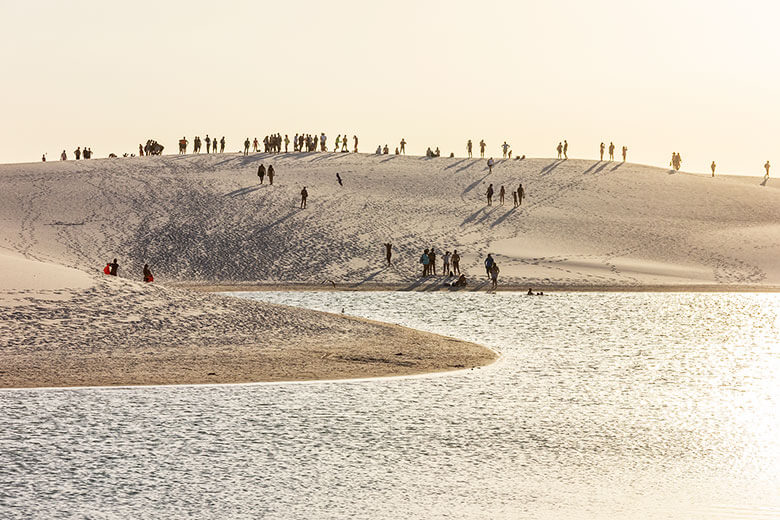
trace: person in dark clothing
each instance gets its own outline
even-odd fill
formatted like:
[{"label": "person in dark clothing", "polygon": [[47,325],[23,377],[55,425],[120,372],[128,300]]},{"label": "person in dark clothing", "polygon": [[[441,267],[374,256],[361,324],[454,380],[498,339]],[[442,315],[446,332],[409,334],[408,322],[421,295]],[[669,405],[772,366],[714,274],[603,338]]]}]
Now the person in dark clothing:
[{"label": "person in dark clothing", "polygon": [[341,178],[339,173],[336,173],[336,177],[338,182],[340,186],[343,186],[342,178]]},{"label": "person in dark clothing", "polygon": [[491,183],[488,188],[486,193],[487,199],[487,204],[488,206],[492,206],[492,197],[494,192],[492,183]]},{"label": "person in dark clothing", "polygon": [[423,254],[422,254],[420,258],[420,262],[423,266],[423,272],[422,276],[424,277],[428,276],[429,273],[430,259],[428,255],[428,249],[425,249]]},{"label": "person in dark clothing", "polygon": [[267,172],[268,177],[270,186],[271,185],[273,185],[273,180],[275,173],[275,171],[273,165],[269,165]]},{"label": "person in dark clothing", "polygon": [[154,279],[148,264],[145,264],[143,270],[143,281],[147,283],[152,282],[153,282]]},{"label": "person in dark clothing", "polygon": [[459,264],[460,258],[459,254],[458,254],[457,250],[454,250],[453,253],[451,260],[452,264],[452,269],[454,274],[460,274]]},{"label": "person in dark clothing", "polygon": [[119,275],[118,274],[118,263],[116,258],[115,258],[112,263],[109,264],[110,268],[110,275],[115,276]]},{"label": "person in dark clothing", "polygon": [[391,265],[392,249],[392,244],[390,243],[385,243],[384,245],[385,249],[385,253],[386,259],[388,265]]},{"label": "person in dark clothing", "polygon": [[223,136],[220,140],[220,153],[223,153],[225,148],[225,137]]},{"label": "person in dark clothing", "polygon": [[494,263],[495,263],[490,253],[489,253],[486,258],[484,262],[484,263],[486,270],[487,276],[490,280],[491,276],[491,269]]},{"label": "person in dark clothing", "polygon": [[260,184],[263,184],[264,177],[266,172],[264,165],[261,163],[262,164],[258,167],[258,171],[257,174],[260,180]]},{"label": "person in dark clothing", "polygon": [[306,188],[305,185],[301,191],[301,200],[300,209],[306,209],[306,203],[308,195],[308,193]]},{"label": "person in dark clothing", "polygon": [[500,205],[504,206],[505,193],[505,189],[503,185],[500,188],[499,195],[500,201]]},{"label": "person in dark clothing", "polygon": [[77,148],[74,152],[77,161],[81,159],[81,149],[82,148],[78,147]]},{"label": "person in dark clothing", "polygon": [[435,274],[436,276],[436,255],[434,249],[435,248],[431,248],[428,254],[429,260],[429,275],[432,270],[434,276]]},{"label": "person in dark clothing", "polygon": [[523,187],[521,183],[520,182],[518,189],[517,188],[518,207],[522,206],[522,201],[525,196],[525,192]]}]

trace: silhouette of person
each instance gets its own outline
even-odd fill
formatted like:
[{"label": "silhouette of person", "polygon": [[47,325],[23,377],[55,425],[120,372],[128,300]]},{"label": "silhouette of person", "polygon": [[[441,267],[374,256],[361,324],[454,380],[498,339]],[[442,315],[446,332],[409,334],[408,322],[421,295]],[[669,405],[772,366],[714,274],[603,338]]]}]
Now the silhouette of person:
[{"label": "silhouette of person", "polygon": [[510,145],[505,141],[502,145],[501,147],[503,151],[503,158],[507,158],[507,153],[509,149]]},{"label": "silhouette of person", "polygon": [[113,276],[118,276],[118,268],[119,266],[116,258],[115,258],[112,263],[109,264],[110,269],[110,273],[109,274]]},{"label": "silhouette of person", "polygon": [[716,162],[714,161],[712,161],[711,165],[712,177],[716,176],[715,175],[716,166]]},{"label": "silhouette of person", "polygon": [[517,192],[515,191],[512,192],[513,196],[513,207],[518,207]]},{"label": "silhouette of person", "polygon": [[301,191],[301,200],[300,209],[306,209],[306,205],[308,194],[306,187],[304,186],[302,190]]},{"label": "silhouette of person", "polygon": [[525,191],[522,185],[522,183],[520,183],[518,189],[517,188],[518,207],[521,206],[523,198],[525,198]]},{"label": "silhouette of person", "polygon": [[249,138],[247,137],[244,143],[244,154],[245,156],[248,155],[249,151],[250,145],[251,144]]},{"label": "silhouette of person", "polygon": [[770,166],[770,162],[767,160],[764,166],[765,170],[766,170],[765,179],[768,179],[769,177]]},{"label": "silhouette of person", "polygon": [[563,146],[561,142],[560,141],[557,147],[557,157],[558,159],[562,159]]},{"label": "silhouette of person", "polygon": [[627,146],[623,146],[622,149],[622,158],[623,162],[626,162],[627,150],[628,150]]},{"label": "silhouette of person", "polygon": [[500,188],[499,192],[500,204],[502,206],[504,205],[505,191],[505,189],[503,185]]},{"label": "silhouette of person", "polygon": [[487,162],[487,165],[489,169],[489,174],[492,173],[492,168],[494,164],[494,162],[493,158],[489,158]]},{"label": "silhouette of person", "polygon": [[481,158],[484,158],[484,155],[486,144],[483,139],[480,142],[480,154]]},{"label": "silhouette of person", "polygon": [[405,146],[406,142],[404,138],[402,138],[400,142],[400,153],[405,155]]},{"label": "silhouette of person", "polygon": [[275,173],[275,171],[273,165],[269,165],[268,169],[267,170],[267,175],[269,180],[269,184],[273,186],[273,180]]},{"label": "silhouette of person", "polygon": [[491,183],[488,188],[486,192],[487,200],[487,204],[488,206],[492,206],[492,197],[494,192],[493,188],[493,184]]},{"label": "silhouette of person", "polygon": [[467,142],[467,153],[469,158],[472,158],[472,141],[469,139]]},{"label": "silhouette of person", "polygon": [[494,263],[494,259],[492,257],[490,253],[489,253],[486,258],[484,262],[485,267],[486,269],[487,277],[490,278],[491,276],[491,269]]},{"label": "silhouette of person", "polygon": [[145,264],[143,268],[143,281],[147,283],[152,282],[153,280],[153,276],[152,272],[151,272],[148,264]]},{"label": "silhouette of person", "polygon": [[391,265],[392,249],[392,244],[390,243],[385,243],[384,245],[385,249],[385,253],[387,264],[387,265]]},{"label": "silhouette of person", "polygon": [[452,267],[454,274],[460,274],[459,264],[460,258],[460,256],[457,251],[458,250],[454,250],[453,253],[452,258],[451,256]]},{"label": "silhouette of person", "polygon": [[355,135],[353,136],[354,144],[354,153],[358,153],[358,139],[357,135]]},{"label": "silhouette of person", "polygon": [[600,148],[600,160],[603,160],[603,157],[605,149],[605,144],[602,142],[601,141]]},{"label": "silhouette of person", "polygon": [[563,149],[564,159],[565,160],[569,159],[568,158],[567,152],[568,150],[568,143],[565,139],[564,141]]},{"label": "silhouette of person", "polygon": [[264,165],[261,163],[258,168],[258,170],[257,174],[260,180],[260,184],[263,184],[264,177],[266,172]]},{"label": "silhouette of person", "polygon": [[609,150],[609,159],[610,161],[614,160],[614,154],[615,146],[612,141],[611,143],[610,141]]}]

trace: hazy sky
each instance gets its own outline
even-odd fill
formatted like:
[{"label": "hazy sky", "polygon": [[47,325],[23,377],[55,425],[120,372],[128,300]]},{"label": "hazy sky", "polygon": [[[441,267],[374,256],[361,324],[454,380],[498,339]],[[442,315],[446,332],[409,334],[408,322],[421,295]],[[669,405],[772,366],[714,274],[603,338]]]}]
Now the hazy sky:
[{"label": "hazy sky", "polygon": [[0,43],[3,49],[0,145],[0,162],[38,161],[44,151],[54,161],[64,147],[71,157],[76,146],[90,146],[98,157],[137,151],[138,143],[154,137],[173,152],[179,136],[226,135],[229,150],[237,150],[245,137],[261,137],[267,133],[327,132],[331,146],[337,133],[359,134],[362,152],[386,143],[393,149],[403,135],[412,154],[423,154],[428,145],[462,157],[467,139],[486,139],[491,155],[500,155],[499,145],[506,139],[517,155],[553,157],[558,141],[568,138],[571,157],[596,158],[600,140],[629,146],[629,161],[665,166],[673,150],[682,153],[684,170],[705,172],[714,158],[721,172],[760,174],[766,159],[780,166],[780,42],[776,36],[780,2],[663,0],[640,2],[604,0],[580,1],[379,1],[361,0],[274,2],[241,1],[131,2],[40,0],[25,2],[1,0]]}]

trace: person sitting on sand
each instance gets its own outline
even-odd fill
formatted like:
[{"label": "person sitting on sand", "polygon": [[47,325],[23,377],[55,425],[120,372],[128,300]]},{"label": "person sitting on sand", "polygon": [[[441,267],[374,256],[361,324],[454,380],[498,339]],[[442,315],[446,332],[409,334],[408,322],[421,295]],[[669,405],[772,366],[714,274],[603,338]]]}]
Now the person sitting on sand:
[{"label": "person sitting on sand", "polygon": [[154,278],[152,272],[151,272],[148,264],[145,264],[143,268],[143,281],[147,283],[153,282]]},{"label": "person sitting on sand", "polygon": [[454,287],[464,287],[468,284],[466,280],[465,275],[461,274],[457,280],[451,285]]},{"label": "person sitting on sand", "polygon": [[117,276],[118,274],[118,263],[116,257],[111,264],[110,262],[108,265],[110,267],[110,271],[111,272],[107,273],[113,276]]},{"label": "person sitting on sand", "polygon": [[534,294],[533,290],[531,289],[533,288],[529,288],[527,294],[528,295],[533,296]]}]

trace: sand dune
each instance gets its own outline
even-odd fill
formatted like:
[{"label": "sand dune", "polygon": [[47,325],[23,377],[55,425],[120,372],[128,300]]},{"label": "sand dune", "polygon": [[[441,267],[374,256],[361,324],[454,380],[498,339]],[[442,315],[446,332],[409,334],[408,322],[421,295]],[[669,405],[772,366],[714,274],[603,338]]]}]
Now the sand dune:
[{"label": "sand dune", "polygon": [[[483,275],[482,258],[491,251],[501,267],[501,282],[506,284],[617,287],[665,286],[780,286],[780,192],[773,182],[749,177],[708,177],[627,163],[552,159],[498,160],[491,175],[483,159],[406,157],[357,154],[309,153],[305,154],[197,155],[0,165],[0,246],[28,257],[95,273],[113,257],[120,258],[120,275],[140,279],[141,266],[148,261],[160,281],[215,284],[267,284],[302,283],[317,286],[333,281],[340,286],[363,287],[378,284],[410,288],[431,286],[420,282],[418,259],[423,248],[433,246],[440,252],[456,249],[462,254],[462,270],[474,281]],[[505,205],[485,206],[484,193],[488,184],[513,190],[522,180],[528,195],[521,208],[514,210],[510,192]],[[255,172],[260,163],[273,164],[278,172],[273,186],[259,184]],[[394,243],[394,266],[384,267],[382,242]],[[299,210],[299,191],[305,185],[310,193],[308,210]],[[345,180],[343,188],[336,183],[336,172]]]}]

